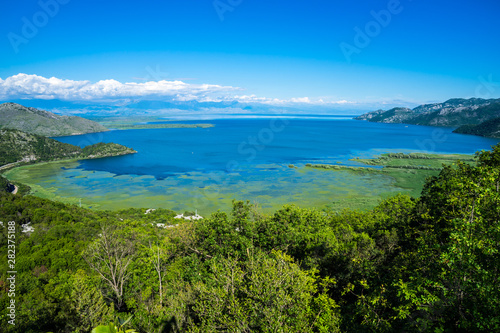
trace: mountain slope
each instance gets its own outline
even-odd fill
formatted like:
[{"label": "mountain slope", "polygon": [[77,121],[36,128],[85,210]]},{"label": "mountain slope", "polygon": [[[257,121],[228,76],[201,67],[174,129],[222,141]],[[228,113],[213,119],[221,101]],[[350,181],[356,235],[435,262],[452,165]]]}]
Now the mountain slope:
[{"label": "mountain slope", "polygon": [[397,123],[399,123],[408,118],[412,115],[412,110],[408,108],[394,108],[389,110],[379,110],[367,113],[355,118],[357,120],[367,120],[371,122]]},{"label": "mountain slope", "polygon": [[25,162],[36,161],[45,161],[60,158],[68,158],[77,156],[81,152],[81,148],[38,135],[26,133],[18,130],[8,129],[0,129],[0,165],[18,162],[21,161]]},{"label": "mountain slope", "polygon": [[382,110],[373,111],[355,118],[358,120],[365,120],[373,122],[394,123],[402,123],[418,125],[435,126],[445,126],[456,127],[464,125],[475,125],[488,120],[500,117],[500,99],[488,99],[490,100],[471,98],[473,99],[451,99],[443,103],[429,104],[419,106],[413,109],[403,108],[394,108],[386,111]]},{"label": "mountain slope", "polygon": [[34,161],[41,162],[69,158],[79,158],[83,159],[122,155],[126,154],[135,153],[133,149],[120,145],[112,143],[98,143],[94,145],[83,148],[69,144],[60,142],[53,139],[34,134],[26,133],[18,130],[8,129],[0,129],[0,167],[10,164],[16,164],[16,162],[26,163]]},{"label": "mountain slope", "polygon": [[4,103],[0,105],[0,128],[7,128],[16,129],[24,132],[46,136],[61,136],[108,131],[105,127],[93,121],[79,117],[73,116],[60,116],[47,111],[39,110],[35,108],[27,107],[14,103]]}]

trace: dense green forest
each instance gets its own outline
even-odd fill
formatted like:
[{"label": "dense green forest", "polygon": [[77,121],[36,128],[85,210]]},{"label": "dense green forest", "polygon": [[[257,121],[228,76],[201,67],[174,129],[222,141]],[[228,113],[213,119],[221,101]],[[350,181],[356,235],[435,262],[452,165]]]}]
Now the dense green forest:
[{"label": "dense green forest", "polygon": [[461,126],[454,130],[454,133],[465,134],[475,135],[489,137],[500,138],[500,117],[498,118],[491,119],[476,125],[465,125]]},{"label": "dense green forest", "polygon": [[[168,210],[131,209],[119,211],[94,211],[30,196],[0,193],[0,220],[3,226],[1,231],[0,319],[3,332],[90,332],[92,328],[132,317],[123,327],[138,332],[500,332],[500,252],[500,144],[492,150],[476,154],[477,164],[457,162],[452,166],[445,166],[439,175],[429,179],[418,200],[402,194],[386,200],[370,211],[322,211],[287,205],[268,217],[247,202],[235,201],[232,213],[216,212],[199,222],[174,219],[175,213]],[[15,224],[16,270],[16,326],[8,325],[9,286],[7,260],[8,230],[13,230]],[[22,232],[28,222],[35,230]]]},{"label": "dense green forest", "polygon": [[12,192],[10,191],[11,187],[9,181],[5,178],[1,176],[0,177],[0,192]]}]

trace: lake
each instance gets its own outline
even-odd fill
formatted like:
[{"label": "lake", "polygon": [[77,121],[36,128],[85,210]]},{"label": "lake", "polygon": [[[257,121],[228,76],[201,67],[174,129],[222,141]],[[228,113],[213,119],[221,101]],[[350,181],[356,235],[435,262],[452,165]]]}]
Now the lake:
[{"label": "lake", "polygon": [[[300,206],[324,208],[335,202],[350,200],[359,203],[354,208],[372,206],[378,198],[386,197],[405,190],[394,187],[392,178],[379,175],[355,175],[346,171],[323,171],[304,168],[305,163],[320,163],[350,165],[359,165],[350,158],[374,156],[384,152],[425,152],[470,154],[482,149],[488,149],[499,140],[451,133],[453,129],[399,124],[384,124],[353,120],[344,116],[276,118],[269,117],[204,120],[216,126],[209,128],[120,130],[76,136],[55,138],[60,141],[82,146],[99,142],[114,142],[134,148],[138,154],[90,160],[34,165],[14,173],[16,179],[29,183],[45,197],[79,199],[84,205],[102,209],[114,209],[130,207],[167,208],[181,212],[187,210],[208,214],[218,209],[230,210],[232,199],[251,200],[268,213],[289,202]],[[184,121],[181,123],[199,123],[199,121]]]}]

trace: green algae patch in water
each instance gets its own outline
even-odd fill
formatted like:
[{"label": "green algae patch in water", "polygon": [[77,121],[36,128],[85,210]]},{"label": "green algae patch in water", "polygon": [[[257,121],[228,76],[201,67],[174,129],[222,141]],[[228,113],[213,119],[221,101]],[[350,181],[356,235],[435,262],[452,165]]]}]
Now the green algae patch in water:
[{"label": "green algae patch in water", "polygon": [[303,207],[368,209],[374,206],[383,198],[402,191],[394,186],[392,178],[381,175],[360,175],[342,171],[291,169],[286,165],[262,165],[257,168],[242,169],[231,173],[213,171],[208,173],[200,171],[176,175],[159,180],[152,176],[136,175],[117,175],[101,171],[87,171],[79,168],[79,162],[54,162],[20,167],[9,171],[6,175],[9,179],[29,185],[32,189],[32,194],[40,197],[72,204],[79,204],[96,209],[116,210],[130,207],[141,208],[165,208],[177,211],[194,210],[206,215],[218,210],[231,211],[232,200],[247,200],[258,205],[266,213],[270,213],[286,204],[295,204]]}]

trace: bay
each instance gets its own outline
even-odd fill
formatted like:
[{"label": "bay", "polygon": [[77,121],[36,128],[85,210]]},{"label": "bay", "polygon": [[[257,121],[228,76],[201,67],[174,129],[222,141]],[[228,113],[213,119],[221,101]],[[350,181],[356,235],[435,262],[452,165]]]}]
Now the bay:
[{"label": "bay", "polygon": [[[302,206],[323,208],[345,199],[355,202],[353,209],[373,206],[379,199],[405,190],[394,187],[392,179],[379,175],[355,175],[346,171],[331,172],[304,168],[305,163],[357,165],[353,157],[370,157],[385,152],[419,152],[472,154],[478,150],[491,148],[498,140],[473,136],[454,134],[451,128],[372,123],[343,117],[297,117],[289,118],[271,117],[216,119],[208,121],[216,126],[209,128],[191,128],[120,130],[76,136],[55,138],[60,141],[83,146],[99,142],[114,142],[134,148],[138,154],[74,162],[53,163],[26,168],[17,175],[58,197],[81,198],[82,204],[102,209],[115,209],[131,207],[167,208],[179,211],[190,210],[208,214],[219,209],[229,211],[232,199],[249,200],[268,212],[290,203]],[[182,121],[182,123],[196,123],[200,121]]]}]

